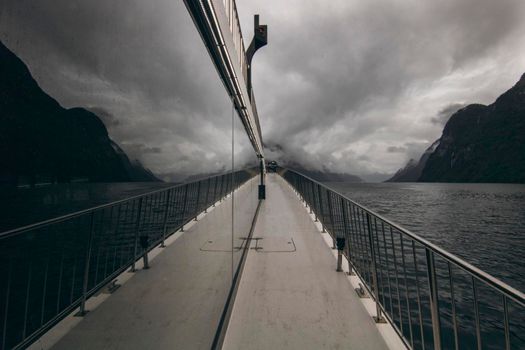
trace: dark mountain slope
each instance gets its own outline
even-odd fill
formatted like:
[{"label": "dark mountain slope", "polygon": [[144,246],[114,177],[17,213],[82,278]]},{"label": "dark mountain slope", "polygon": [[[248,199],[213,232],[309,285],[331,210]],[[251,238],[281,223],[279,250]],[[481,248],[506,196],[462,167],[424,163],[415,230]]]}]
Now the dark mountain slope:
[{"label": "dark mountain slope", "polygon": [[65,109],[55,100],[44,92],[32,77],[27,67],[19,58],[0,42],[0,183],[16,184],[23,179],[34,183],[44,179],[48,181],[66,182],[80,178],[95,182],[134,181],[158,181],[153,174],[139,165],[131,163],[128,158],[109,137],[105,126],[96,115],[82,108]]},{"label": "dark mountain slope", "polygon": [[445,126],[439,145],[428,159],[419,180],[425,182],[494,182],[525,183],[525,73],[516,85],[502,95],[492,104],[487,106],[478,104],[470,105],[456,112],[449,120]]}]

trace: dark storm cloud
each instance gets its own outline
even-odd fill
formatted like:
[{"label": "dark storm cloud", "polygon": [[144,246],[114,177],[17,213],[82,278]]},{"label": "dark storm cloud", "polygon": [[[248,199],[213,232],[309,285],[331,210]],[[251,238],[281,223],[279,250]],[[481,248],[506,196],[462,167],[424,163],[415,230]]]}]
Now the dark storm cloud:
[{"label": "dark storm cloud", "polygon": [[388,149],[407,142],[419,147],[416,153],[420,153],[439,136],[442,127],[432,120],[443,107],[454,101],[488,102],[513,84],[525,69],[523,12],[525,3],[519,0],[422,1],[284,1],[243,1],[239,8],[245,29],[251,27],[252,13],[260,13],[262,22],[269,25],[269,45],[258,52],[254,60],[254,83],[266,143],[280,145],[284,153],[278,156],[284,161],[289,158],[320,169],[328,162],[339,170],[353,171],[359,174],[393,171],[402,166],[412,148],[395,156]]}]

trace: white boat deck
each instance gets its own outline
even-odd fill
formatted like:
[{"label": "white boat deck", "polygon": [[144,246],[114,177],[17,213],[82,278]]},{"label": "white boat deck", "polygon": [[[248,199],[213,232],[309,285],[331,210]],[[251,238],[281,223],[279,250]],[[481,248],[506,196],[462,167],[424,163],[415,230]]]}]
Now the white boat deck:
[{"label": "white boat deck", "polygon": [[[253,236],[250,249],[240,282],[223,345],[224,349],[375,349],[399,348],[400,341],[392,337],[385,343],[385,325],[376,325],[367,309],[356,294],[348,276],[344,273],[335,271],[336,259],[325,238],[289,185],[279,175],[271,174],[267,177],[267,200],[262,203]],[[208,349],[222,309],[221,305],[212,302],[210,295],[219,296],[214,300],[226,300],[226,287],[231,281],[231,271],[229,263],[217,264],[217,255],[201,251],[202,243],[213,237],[231,235],[231,205],[222,204],[206,215],[184,233],[175,235],[176,240],[150,261],[151,269],[128,275],[128,280],[120,289],[97,306],[88,304],[89,313],[83,318],[74,318],[66,335],[55,335],[59,340],[37,341],[31,348],[76,349]],[[188,257],[196,254],[199,258],[197,263]],[[242,200],[242,188],[234,201]]]},{"label": "white boat deck", "polygon": [[[267,198],[260,211],[254,233],[254,238],[261,238],[258,243],[263,249],[251,250],[248,256],[234,305],[223,348],[232,349],[388,349],[373,320],[356,294],[345,273],[336,272],[336,261],[330,248],[295,193],[280,176],[271,174],[267,178]],[[286,251],[287,242],[293,240],[296,251]]]}]

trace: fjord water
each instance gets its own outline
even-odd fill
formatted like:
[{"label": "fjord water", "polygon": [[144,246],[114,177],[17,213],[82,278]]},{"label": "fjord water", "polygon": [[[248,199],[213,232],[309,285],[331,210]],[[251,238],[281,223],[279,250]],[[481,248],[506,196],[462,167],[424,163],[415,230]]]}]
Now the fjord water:
[{"label": "fjord water", "polygon": [[525,291],[525,214],[525,184],[468,184],[446,183],[332,183],[326,184],[340,193],[439,246],[487,272],[521,291]]},{"label": "fjord water", "polygon": [[[350,183],[332,182],[325,185],[450,252],[521,291],[525,291],[525,184],[467,184],[445,183]],[[484,321],[481,325],[481,338],[484,349],[504,349],[502,304],[501,296],[478,283],[480,308]],[[473,307],[472,281],[467,275],[456,270],[454,282],[460,349],[476,349],[476,343]],[[440,298],[442,337],[444,348],[454,348],[454,341],[448,284],[449,272],[444,264],[436,263],[438,283],[442,285],[439,291]],[[525,348],[525,317],[518,309],[510,308],[510,327],[512,348]],[[431,347],[432,331],[427,300],[422,300],[424,337],[427,347]],[[413,320],[415,348],[422,348],[419,337],[417,322]],[[407,339],[412,335],[407,332],[408,324],[405,318],[404,324],[405,328],[404,334]],[[410,291],[406,291],[412,300],[417,297]],[[418,305],[412,304],[413,311]],[[424,267],[424,260],[419,261]]]}]

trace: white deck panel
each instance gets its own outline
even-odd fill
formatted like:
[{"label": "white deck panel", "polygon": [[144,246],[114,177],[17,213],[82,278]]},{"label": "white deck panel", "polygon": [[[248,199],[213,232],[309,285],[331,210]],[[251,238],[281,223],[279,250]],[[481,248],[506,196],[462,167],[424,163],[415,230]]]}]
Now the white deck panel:
[{"label": "white deck panel", "polygon": [[[261,209],[253,236],[260,239],[257,245],[264,246],[262,250],[250,250],[238,290],[223,349],[388,349],[376,325],[354,291],[346,275],[335,271],[336,262],[330,248],[300,201],[283,179],[279,176],[272,174],[267,177],[267,198]],[[286,240],[293,239],[296,250],[292,252],[275,251],[278,236],[284,248]],[[265,238],[270,238],[274,252],[265,252],[264,245]]]}]

